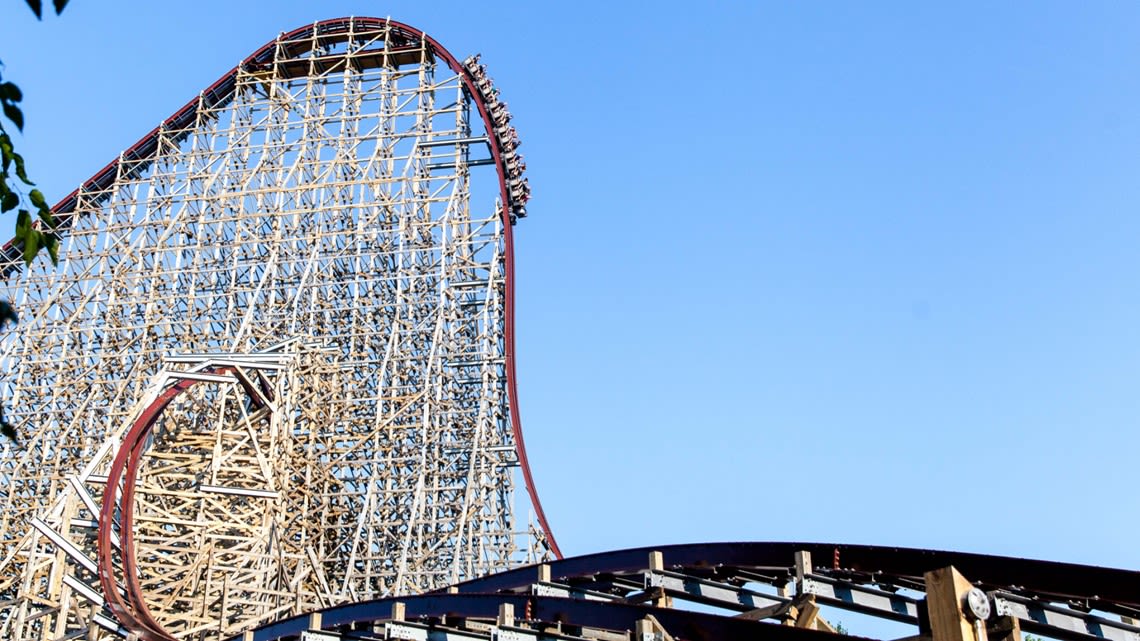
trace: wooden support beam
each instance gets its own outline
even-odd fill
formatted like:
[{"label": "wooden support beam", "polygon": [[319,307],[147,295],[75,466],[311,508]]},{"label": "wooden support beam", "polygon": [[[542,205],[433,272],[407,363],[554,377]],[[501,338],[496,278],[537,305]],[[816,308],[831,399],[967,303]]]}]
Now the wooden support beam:
[{"label": "wooden support beam", "polygon": [[92,604],[89,613],[88,624],[88,628],[86,637],[86,641],[95,641],[100,637],[101,629],[95,621],[95,617],[102,609],[100,605]]},{"label": "wooden support beam", "polygon": [[785,619],[790,611],[794,609],[794,602],[773,604],[769,606],[758,608],[737,614],[734,618],[738,618],[748,620],[763,620],[771,618],[776,618]]},{"label": "wooden support beam", "polygon": [[[650,551],[648,562],[650,571],[661,572],[665,571],[665,566],[662,552],[658,551]],[[650,602],[654,607],[669,608],[673,606],[672,598],[665,594],[664,590],[660,590],[659,596],[655,596]]]},{"label": "wooden support beam", "polygon": [[514,627],[515,623],[513,603],[502,603],[499,607],[497,621],[497,625],[501,627]]},{"label": "wooden support beam", "polygon": [[820,630],[835,633],[836,629],[820,615],[821,609],[816,603],[814,595],[806,595],[782,607],[786,608],[787,618],[795,627]]},{"label": "wooden support beam", "polygon": [[781,621],[782,625],[790,626],[794,625],[794,621],[798,615],[798,608],[795,607],[795,594],[796,586],[789,587],[791,583],[786,583],[778,587],[777,591],[779,596],[792,599],[787,605],[787,609],[780,613]]},{"label": "wooden support beam", "polygon": [[987,635],[990,641],[1022,641],[1019,618],[1012,616],[1001,616],[990,620],[986,630]]},{"label": "wooden support beam", "polygon": [[974,625],[963,612],[962,605],[966,595],[972,588],[971,583],[952,566],[925,573],[926,599],[933,641],[987,641],[984,627]]},{"label": "wooden support beam", "polygon": [[812,573],[812,562],[810,552],[806,551],[797,551],[794,556],[796,583],[796,594],[801,596],[804,592],[805,577]]},{"label": "wooden support beam", "polygon": [[800,609],[795,621],[795,627],[800,628],[814,629],[819,615],[820,609],[813,600],[807,600]]},{"label": "wooden support beam", "polygon": [[655,630],[660,634],[663,641],[675,641],[674,639],[659,621],[652,615],[646,615],[645,620],[649,623],[653,630]]}]

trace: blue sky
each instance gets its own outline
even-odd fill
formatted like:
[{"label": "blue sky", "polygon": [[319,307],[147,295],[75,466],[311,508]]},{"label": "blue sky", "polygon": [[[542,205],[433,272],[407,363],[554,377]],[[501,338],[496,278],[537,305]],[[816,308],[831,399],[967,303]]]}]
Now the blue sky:
[{"label": "blue sky", "polygon": [[59,199],[277,32],[340,15],[389,16],[424,29],[459,56],[479,51],[516,117],[535,197],[518,231],[520,409],[540,492],[564,551],[571,554],[636,545],[705,540],[810,540],[956,549],[1139,569],[1140,479],[1140,254],[1140,6],[1133,3],[751,3],[746,4],[349,2],[125,2],[78,0],[61,16],[36,23],[21,1],[0,4],[4,76],[24,87],[28,127],[18,146],[50,201]]}]

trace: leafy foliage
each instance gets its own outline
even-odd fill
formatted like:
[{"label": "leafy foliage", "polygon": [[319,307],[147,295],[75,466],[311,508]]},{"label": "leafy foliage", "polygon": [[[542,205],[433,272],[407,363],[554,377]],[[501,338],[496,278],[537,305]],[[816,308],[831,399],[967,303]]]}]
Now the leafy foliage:
[{"label": "leafy foliage", "polygon": [[[21,186],[34,188],[34,183],[29,179],[23,157],[15,151],[14,142],[0,120],[0,213],[18,209],[15,238],[23,247],[23,259],[29,265],[41,249],[47,249],[53,264],[57,264],[59,239],[55,232],[57,223],[43,194],[37,189],[32,189],[25,194],[21,193]],[[24,124],[23,114],[18,105],[23,96],[18,86],[11,82],[3,82],[0,76],[0,105],[5,117],[21,132]],[[30,204],[21,208],[25,200]]]},{"label": "leafy foliage", "polygon": [[[46,249],[53,265],[58,264],[59,237],[56,231],[58,224],[44,196],[29,178],[23,157],[17,152],[3,120],[0,120],[0,212],[18,210],[14,242],[22,247],[25,264],[30,264],[42,249]],[[23,93],[17,85],[0,77],[0,109],[7,120],[19,131],[23,131],[25,120],[19,104],[23,99]],[[0,300],[0,330],[9,323],[16,324],[19,316],[7,301]],[[3,407],[0,405],[0,435],[18,444],[16,427],[3,417]],[[42,20],[43,14],[42,0],[24,0],[37,18]],[[51,0],[57,16],[63,11],[69,0]],[[32,187],[24,194],[23,188]]]},{"label": "leafy foliage", "polygon": [[[0,212],[18,210],[15,234],[15,240],[23,249],[23,257],[26,264],[30,264],[42,249],[46,249],[54,265],[58,263],[59,238],[55,231],[57,223],[41,191],[33,188],[25,194],[22,188],[35,186],[28,176],[23,157],[15,151],[14,141],[0,119]],[[0,77],[0,107],[6,119],[22,133],[25,123],[24,115],[19,105],[24,95],[17,85]],[[24,0],[39,20],[43,18],[42,0]],[[57,15],[63,11],[69,0],[53,0],[53,6]]]}]

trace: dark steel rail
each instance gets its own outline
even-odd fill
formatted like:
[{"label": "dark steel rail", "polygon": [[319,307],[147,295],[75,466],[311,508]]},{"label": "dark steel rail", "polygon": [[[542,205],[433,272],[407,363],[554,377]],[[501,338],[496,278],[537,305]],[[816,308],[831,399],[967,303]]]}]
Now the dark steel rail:
[{"label": "dark steel rail", "polygon": [[[778,641],[809,641],[831,633],[750,620],[772,615],[758,615],[748,603],[766,599],[772,604],[792,603],[793,598],[752,592],[747,586],[759,583],[782,586],[796,579],[795,554],[806,551],[823,565],[805,570],[800,588],[819,581],[833,582],[839,591],[861,590],[906,601],[911,613],[823,597],[822,603],[921,626],[922,602],[896,591],[902,588],[922,591],[925,573],[952,565],[998,599],[1015,598],[1042,607],[1115,626],[1116,636],[1052,626],[1047,621],[1021,616],[1025,630],[1077,641],[1134,638],[1135,626],[1089,615],[1088,610],[1117,611],[1134,617],[1140,604],[1140,573],[1127,570],[999,556],[906,548],[838,544],[741,542],[646,547],[574,557],[539,566],[531,566],[461,583],[447,590],[420,596],[383,599],[330,608],[321,612],[321,629],[357,638],[364,623],[390,621],[393,603],[404,602],[406,620],[430,626],[454,625],[453,617],[495,619],[498,604],[510,604],[531,627],[530,634],[554,624],[633,632],[636,622],[652,615],[674,638],[695,639],[763,638]],[[311,623],[307,614],[264,626],[252,633],[255,641],[297,638]],[[643,602],[669,596],[730,611],[725,615],[639,605]],[[676,587],[658,592],[653,579],[673,579]],[[720,594],[685,591],[698,584],[709,586]],[[1070,605],[1071,610],[1051,605],[1050,601]],[[649,560],[659,552],[660,563]]]},{"label": "dark steel rail", "polygon": [[[1140,572],[1102,567],[968,553],[908,548],[821,543],[769,542],[725,542],[637,548],[562,559],[549,563],[552,579],[564,582],[610,574],[631,573],[646,569],[649,552],[658,551],[663,554],[665,567],[683,569],[686,573],[711,574],[735,568],[786,573],[797,550],[810,552],[824,570],[864,576],[868,582],[887,583],[902,580],[909,585],[922,585],[924,572],[952,565],[984,589],[1011,589],[1050,600],[1087,602],[1092,607],[1119,605],[1140,609]],[[535,567],[526,567],[460,583],[456,586],[461,593],[484,593],[518,589],[534,583]]]},{"label": "dark steel rail", "polygon": [[[736,639],[763,639],[767,641],[834,641],[834,635],[826,632],[690,611],[641,605],[545,596],[481,594],[430,594],[416,596],[375,600],[329,608],[321,612],[322,630],[346,629],[358,624],[389,620],[393,603],[398,602],[405,604],[407,618],[495,618],[501,604],[511,604],[517,613],[527,612],[530,620],[620,631],[635,629],[636,622],[651,615],[676,638],[700,641]],[[298,638],[308,627],[309,615],[301,615],[265,626],[253,632],[253,641],[273,641]],[[860,641],[863,637],[849,636],[844,638]]]}]

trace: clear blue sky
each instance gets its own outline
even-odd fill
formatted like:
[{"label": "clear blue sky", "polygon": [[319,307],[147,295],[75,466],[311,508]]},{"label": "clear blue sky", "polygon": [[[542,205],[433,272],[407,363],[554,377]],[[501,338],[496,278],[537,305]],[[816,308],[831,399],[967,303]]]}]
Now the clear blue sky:
[{"label": "clear blue sky", "polygon": [[570,554],[644,544],[708,540],[813,540],[956,549],[1140,569],[1140,424],[1140,5],[1124,2],[952,3],[694,3],[268,2],[205,0],[190,3],[75,0],[63,16],[37,24],[20,0],[6,0],[0,6],[4,75],[25,88],[28,126],[19,146],[51,201],[64,195],[277,32],[341,14],[389,16],[425,29],[460,56],[480,51],[517,119],[535,198],[518,232],[520,406],[540,492],[563,549]]}]

